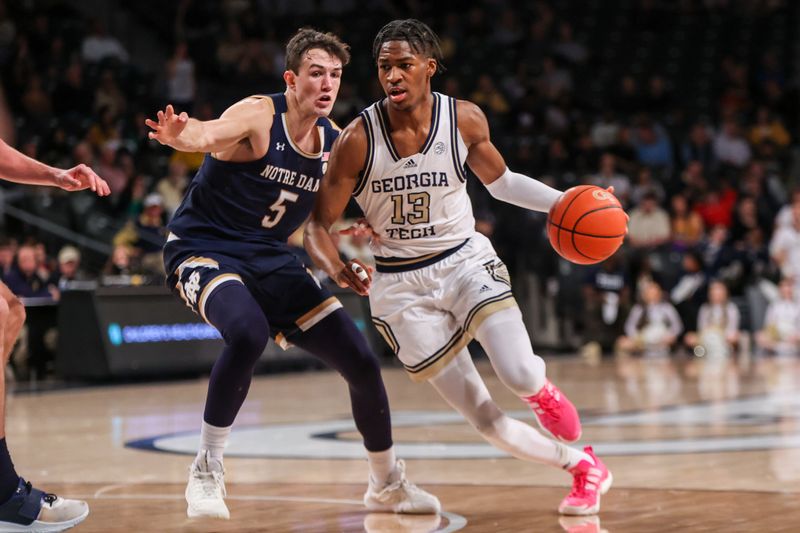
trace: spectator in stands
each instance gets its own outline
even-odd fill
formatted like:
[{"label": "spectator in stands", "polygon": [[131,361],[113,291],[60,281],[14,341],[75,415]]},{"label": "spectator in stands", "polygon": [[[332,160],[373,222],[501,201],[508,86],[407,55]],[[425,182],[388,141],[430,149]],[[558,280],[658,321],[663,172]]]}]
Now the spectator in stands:
[{"label": "spectator in stands", "polygon": [[729,241],[729,233],[726,226],[719,224],[710,228],[706,238],[701,246],[701,251],[707,274],[712,278],[721,277],[721,270],[725,268],[733,262],[736,258],[736,253]]},{"label": "spectator in stands", "polygon": [[782,277],[792,279],[795,284],[795,295],[800,294],[800,202],[796,202],[792,204],[792,221],[791,225],[783,226],[776,230],[770,243],[770,255],[780,268]]},{"label": "spectator in stands", "polygon": [[[87,134],[86,139],[91,145],[95,151],[99,152],[107,145],[114,147],[120,142],[121,134],[119,120],[117,116],[113,114],[110,107],[106,106],[98,109],[98,120],[92,124]],[[113,142],[115,145],[108,145]]]},{"label": "spectator in stands", "polygon": [[704,235],[704,225],[702,219],[696,211],[690,209],[688,201],[684,194],[679,193],[672,196],[670,200],[671,212],[670,210],[672,248],[679,251],[683,251],[694,247],[700,243]]},{"label": "spectator in stands", "polygon": [[171,219],[175,211],[179,206],[183,198],[185,190],[188,186],[190,179],[186,171],[186,167],[180,160],[170,161],[168,168],[168,174],[156,184],[155,190],[161,197],[163,201],[163,206],[166,212],[167,218]]},{"label": "spectator in stands", "polygon": [[28,244],[20,246],[17,252],[16,268],[11,271],[5,281],[12,293],[20,297],[52,297],[51,292],[55,287],[48,284],[48,279],[40,276],[37,267],[36,253],[35,246]]},{"label": "spectator in stands", "polygon": [[226,31],[225,35],[219,42],[216,52],[217,61],[219,65],[222,75],[231,75],[235,73],[241,58],[244,52],[244,39],[241,26],[236,20],[230,20],[225,24]]},{"label": "spectator in stands", "polygon": [[694,250],[687,250],[681,260],[682,273],[677,282],[670,292],[670,300],[678,312],[687,330],[696,330],[698,313],[705,297],[707,280],[702,255]]},{"label": "spectator in stands", "polygon": [[731,240],[736,244],[744,241],[746,234],[754,229],[759,229],[765,232],[769,232],[771,224],[768,219],[762,218],[755,200],[752,196],[741,196],[736,205],[733,215],[733,221],[730,234]]},{"label": "spectator in stands", "polygon": [[626,320],[624,328],[625,334],[617,339],[615,350],[618,356],[624,356],[635,352],[647,355],[666,355],[683,330],[683,325],[677,312],[673,306],[662,299],[662,290],[659,284],[651,281],[644,286],[642,302],[634,305]]},{"label": "spectator in stands", "polygon": [[698,162],[706,173],[715,170],[717,162],[712,140],[712,130],[705,122],[695,122],[691,127],[688,138],[683,145],[681,153],[684,165],[688,166],[693,162]]},{"label": "spectator in stands", "polygon": [[616,159],[614,155],[610,153],[603,153],[600,158],[600,167],[598,172],[590,177],[589,183],[596,185],[604,189],[613,186],[615,195],[620,201],[625,208],[628,204],[631,189],[631,185],[629,177],[617,171],[616,166]]},{"label": "spectator in stands", "polygon": [[647,111],[661,117],[665,115],[670,109],[672,105],[672,97],[666,85],[664,78],[659,75],[653,75],[648,81],[648,90],[644,100]]},{"label": "spectator in stands", "polygon": [[719,186],[708,189],[705,193],[694,205],[694,209],[702,219],[703,222],[706,227],[711,227],[719,225],[730,228],[732,224],[733,218],[732,212],[737,200],[737,192],[725,183],[721,183]]},{"label": "spectator in stands", "polygon": [[637,82],[634,77],[630,75],[626,75],[620,81],[620,90],[613,103],[612,107],[624,117],[629,118],[642,110],[643,106],[643,100],[638,88]]},{"label": "spectator in stands", "polygon": [[559,32],[558,41],[553,45],[552,49],[554,54],[574,65],[579,65],[584,63],[588,57],[588,51],[584,45],[574,40],[572,24],[566,22],[562,22],[559,26]]},{"label": "spectator in stands", "polygon": [[62,117],[71,115],[72,118],[85,117],[89,115],[93,108],[93,95],[84,78],[84,72],[82,64],[77,60],[73,60],[68,66],[60,83],[56,86],[55,93],[57,96],[54,100],[55,113]]},{"label": "spectator in stands", "polygon": [[510,110],[509,105],[502,93],[497,88],[494,84],[493,78],[487,74],[483,74],[478,79],[477,87],[470,97],[473,102],[480,106],[489,117],[495,117],[505,115]]},{"label": "spectator in stands", "polygon": [[626,274],[620,260],[619,256],[615,255],[605,261],[598,267],[591,269],[583,286],[585,309],[585,315],[584,345],[581,349],[581,354],[591,362],[596,362],[604,351],[612,349],[615,341],[622,333],[622,325],[630,304],[630,289]]},{"label": "spectator in stands", "polygon": [[[134,256],[132,249],[126,244],[115,244],[111,255],[108,259],[102,271],[103,277],[131,276],[142,273]],[[104,284],[110,280],[103,279]]]},{"label": "spectator in stands", "polygon": [[50,283],[54,285],[61,291],[68,289],[71,282],[80,281],[87,281],[92,278],[88,273],[81,269],[81,253],[77,248],[71,245],[66,245],[59,250],[58,259],[58,268],[51,278]]},{"label": "spectator in stands", "polygon": [[737,306],[730,301],[727,287],[722,281],[716,280],[709,283],[708,296],[708,302],[701,306],[697,321],[697,331],[689,331],[685,336],[685,342],[697,356],[707,356],[713,358],[724,358],[731,354],[739,341],[740,333],[740,314]]},{"label": "spectator in stands", "polygon": [[98,86],[95,92],[94,105],[94,109],[98,112],[103,109],[107,109],[112,116],[120,116],[125,112],[127,105],[127,101],[114,76],[114,73],[109,69],[104,69],[101,74]]},{"label": "spectator in stands", "polygon": [[140,216],[133,222],[129,222],[114,238],[114,245],[124,244],[131,248],[144,270],[154,274],[163,274],[163,267],[162,248],[166,241],[167,233],[164,218],[163,201],[159,193],[151,193],[145,197],[143,204],[143,210]]},{"label": "spectator in stands", "polygon": [[779,285],[780,298],[769,304],[763,329],[756,333],[756,342],[759,347],[769,353],[773,353],[777,355],[795,356],[800,355],[800,304],[795,297],[794,290],[794,284],[790,279],[784,278]]},{"label": "spectator in stands", "polygon": [[757,147],[765,142],[771,142],[782,149],[789,145],[791,140],[790,135],[780,120],[773,116],[768,107],[762,106],[758,108],[756,115],[756,122],[751,127],[749,131],[749,137],[750,143]]},{"label": "spectator in stands", "polygon": [[615,115],[610,109],[605,109],[601,117],[592,124],[590,132],[594,145],[599,149],[605,149],[613,147],[617,140],[621,126]]},{"label": "spectator in stands", "polygon": [[539,89],[540,93],[549,98],[553,99],[563,92],[571,92],[574,85],[570,71],[560,67],[552,56],[546,56],[542,63],[542,72],[538,79]]},{"label": "spectator in stands", "polygon": [[663,126],[645,117],[639,123],[632,136],[632,142],[637,154],[637,160],[642,164],[651,168],[660,176],[665,176],[670,173],[673,165],[673,151],[671,142],[667,133]]},{"label": "spectator in stands", "polygon": [[194,63],[188,53],[188,48],[186,42],[179,42],[176,47],[173,55],[167,63],[166,67],[167,75],[167,87],[168,101],[172,103],[178,112],[184,111],[190,114],[192,114],[196,91],[195,68]]},{"label": "spectator in stands", "polygon": [[728,118],[723,121],[721,130],[715,137],[713,142],[714,156],[720,163],[740,169],[744,167],[750,160],[752,155],[750,147],[746,139],[742,136],[740,127],[734,118]]},{"label": "spectator in stands", "polygon": [[109,35],[104,24],[99,20],[93,20],[91,26],[91,33],[84,39],[81,49],[81,55],[84,61],[91,63],[98,63],[106,59],[114,59],[122,63],[128,63],[129,55],[118,39]]},{"label": "spectator in stands", "polygon": [[649,191],[644,196],[639,206],[630,211],[630,220],[628,226],[628,242],[632,247],[642,249],[653,249],[669,241],[671,232],[669,214],[659,206],[656,195]]},{"label": "spectator in stands", "polygon": [[780,228],[793,225],[794,221],[794,214],[793,214],[796,204],[800,209],[800,187],[796,187],[790,194],[790,200],[788,204],[781,207],[774,219],[774,228],[776,231]]},{"label": "spectator in stands", "polygon": [[630,196],[630,205],[636,206],[641,204],[646,195],[655,195],[656,199],[659,204],[663,203],[666,198],[664,189],[660,182],[656,181],[653,177],[651,169],[645,166],[640,166],[635,169],[635,180],[632,186]]}]

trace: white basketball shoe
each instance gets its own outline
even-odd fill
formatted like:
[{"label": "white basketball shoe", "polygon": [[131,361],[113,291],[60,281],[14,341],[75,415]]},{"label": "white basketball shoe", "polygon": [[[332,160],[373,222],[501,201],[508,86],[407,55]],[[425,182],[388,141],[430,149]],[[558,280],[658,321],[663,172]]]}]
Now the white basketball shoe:
[{"label": "white basketball shoe", "polygon": [[398,460],[387,484],[383,486],[376,486],[371,476],[364,498],[365,505],[369,511],[381,511],[397,513],[420,514],[439,514],[441,507],[438,498],[409,482],[405,474],[405,464],[403,460]]},{"label": "white basketball shoe", "polygon": [[230,519],[230,513],[224,501],[226,490],[224,482],[224,469],[221,461],[211,457],[208,451],[203,450],[203,457],[196,458],[190,468],[189,478],[185,494],[187,505],[187,517],[192,518],[204,517]]}]

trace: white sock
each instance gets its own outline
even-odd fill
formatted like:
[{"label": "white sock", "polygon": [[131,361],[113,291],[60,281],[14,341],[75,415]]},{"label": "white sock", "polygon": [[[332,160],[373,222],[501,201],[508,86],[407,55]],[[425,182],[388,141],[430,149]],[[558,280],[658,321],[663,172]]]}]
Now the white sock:
[{"label": "white sock", "polygon": [[586,453],[580,450],[570,447],[559,442],[553,441],[556,446],[558,455],[557,462],[561,465],[563,469],[567,470],[571,469],[580,463],[580,461],[585,460],[594,465],[594,459]]},{"label": "white sock", "polygon": [[198,453],[198,459],[202,458],[204,451],[208,451],[210,457],[222,462],[224,450],[227,444],[229,434],[230,435],[232,426],[224,427],[219,427],[211,425],[203,421],[201,429],[201,441],[200,450]]},{"label": "white sock", "polygon": [[382,487],[388,483],[391,473],[395,470],[396,458],[394,448],[390,447],[389,449],[379,452],[375,452],[367,451],[369,468],[371,478],[378,487]]}]

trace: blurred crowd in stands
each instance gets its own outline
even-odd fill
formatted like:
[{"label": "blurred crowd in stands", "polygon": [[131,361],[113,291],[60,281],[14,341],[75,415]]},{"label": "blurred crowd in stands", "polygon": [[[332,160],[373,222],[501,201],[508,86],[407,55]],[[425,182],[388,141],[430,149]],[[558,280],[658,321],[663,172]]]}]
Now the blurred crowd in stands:
[{"label": "blurred crowd in stands", "polygon": [[758,347],[778,352],[798,344],[800,287],[800,77],[800,4],[786,0],[593,0],[481,1],[462,4],[339,0],[202,0],[114,2],[102,13],[91,13],[82,2],[0,0],[1,135],[28,155],[60,167],[86,162],[111,184],[112,195],[105,199],[2,183],[4,236],[0,242],[0,276],[18,295],[56,297],[73,279],[163,281],[160,253],[167,223],[204,155],[177,153],[148,140],[144,119],[169,102],[200,120],[215,118],[226,106],[251,93],[283,92],[284,42],[301,25],[334,31],[352,45],[353,63],[346,69],[333,119],[345,125],[364,107],[382,96],[371,57],[371,40],[382,24],[394,18],[418,17],[431,25],[441,36],[446,71],[434,79],[434,90],[477,102],[488,116],[494,140],[511,167],[563,189],[583,183],[611,186],[630,214],[629,235],[621,252],[596,267],[578,267],[559,259],[546,241],[544,216],[494,201],[474,178],[469,182],[479,230],[490,237],[516,277],[532,273],[537,293],[556,300],[555,311],[579,333],[586,353],[684,345],[694,351],[738,344],[738,330],[754,332]]}]

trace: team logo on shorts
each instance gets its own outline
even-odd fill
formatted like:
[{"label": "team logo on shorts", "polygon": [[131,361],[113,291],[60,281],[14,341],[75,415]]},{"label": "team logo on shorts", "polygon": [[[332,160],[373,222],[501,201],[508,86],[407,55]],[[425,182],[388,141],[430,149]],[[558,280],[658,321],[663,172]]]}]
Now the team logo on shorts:
[{"label": "team logo on shorts", "polygon": [[441,141],[437,142],[434,146],[434,152],[436,155],[440,155],[445,153],[447,149],[445,143]]},{"label": "team logo on shorts", "polygon": [[506,265],[500,260],[490,261],[483,265],[491,277],[497,281],[505,284],[511,286],[510,274],[509,273]]}]

